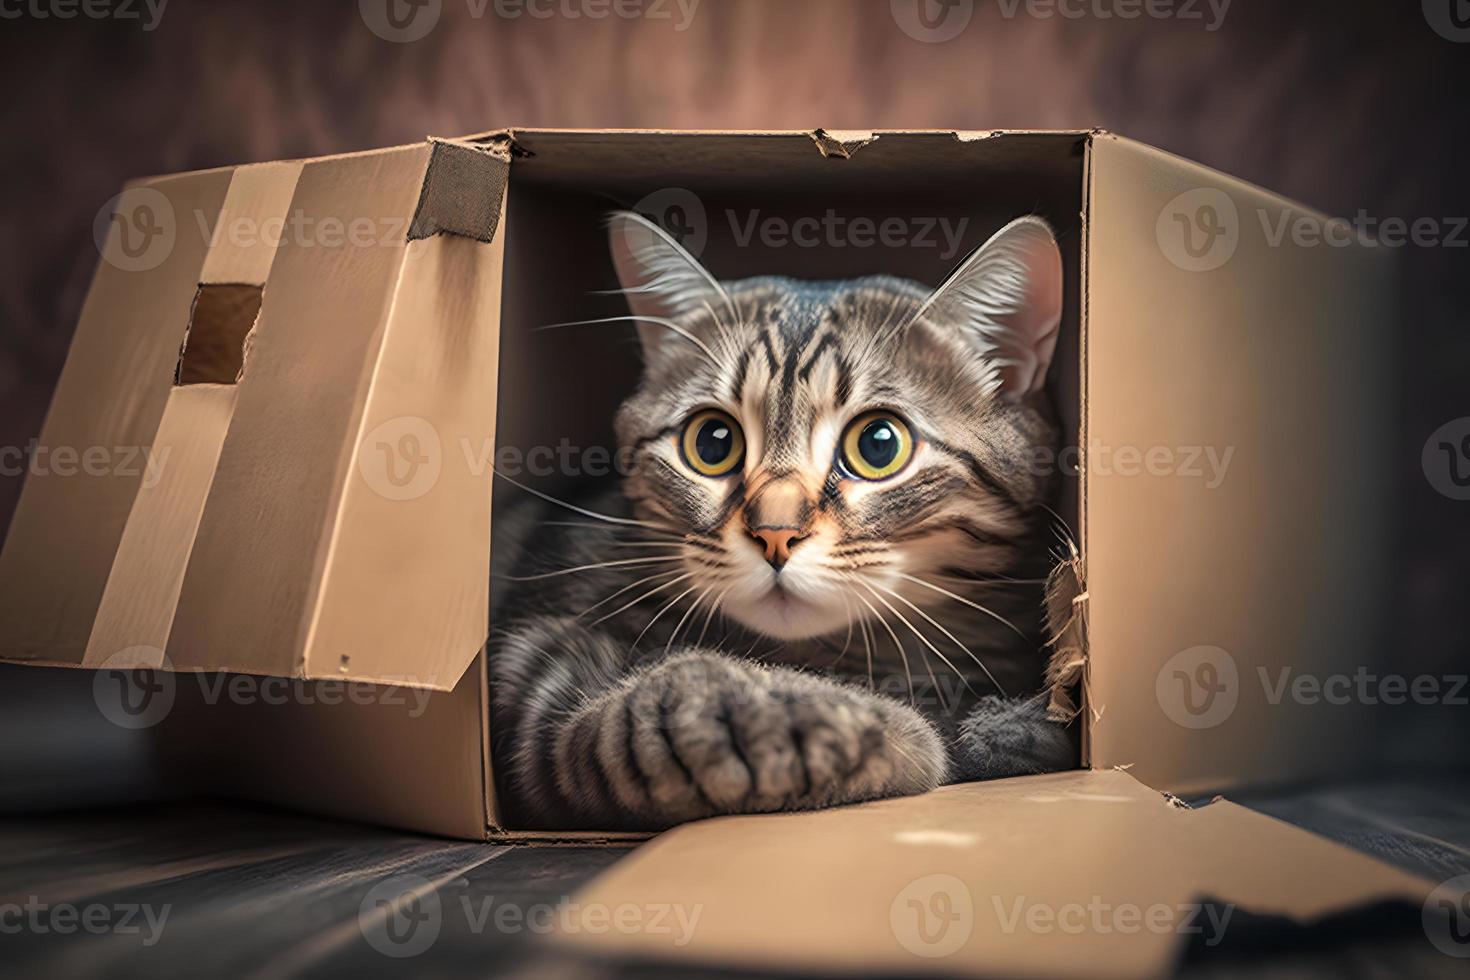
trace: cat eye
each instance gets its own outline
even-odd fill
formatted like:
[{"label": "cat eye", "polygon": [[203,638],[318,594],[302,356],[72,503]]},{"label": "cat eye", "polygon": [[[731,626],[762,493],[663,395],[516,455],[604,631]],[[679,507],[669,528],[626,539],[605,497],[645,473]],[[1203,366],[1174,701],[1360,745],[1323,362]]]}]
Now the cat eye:
[{"label": "cat eye", "polygon": [[844,469],[853,476],[868,480],[882,480],[897,474],[907,464],[913,453],[913,439],[911,431],[905,422],[891,412],[877,411],[860,416],[847,427],[841,441],[841,462]]},{"label": "cat eye", "polygon": [[710,477],[718,477],[728,475],[742,460],[745,446],[741,427],[731,416],[720,410],[711,409],[697,412],[686,422],[681,441],[682,455],[687,465],[700,474]]}]

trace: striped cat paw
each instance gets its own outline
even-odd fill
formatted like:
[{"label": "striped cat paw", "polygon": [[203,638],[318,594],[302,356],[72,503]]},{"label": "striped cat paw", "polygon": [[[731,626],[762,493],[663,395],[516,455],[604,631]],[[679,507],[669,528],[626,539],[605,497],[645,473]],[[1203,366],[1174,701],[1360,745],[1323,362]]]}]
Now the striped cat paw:
[{"label": "striped cat paw", "polygon": [[569,732],[572,741],[593,745],[602,783],[620,807],[659,827],[712,815],[802,809],[924,792],[946,781],[948,760],[938,733],[920,715],[898,702],[829,679],[782,668],[768,668],[710,652],[688,651],[632,677],[604,703],[591,705]]}]

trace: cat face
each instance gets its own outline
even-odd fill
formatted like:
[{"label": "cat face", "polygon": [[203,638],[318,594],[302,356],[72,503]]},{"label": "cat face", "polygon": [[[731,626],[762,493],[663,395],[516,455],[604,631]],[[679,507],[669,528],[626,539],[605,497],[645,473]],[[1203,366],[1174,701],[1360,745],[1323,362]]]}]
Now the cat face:
[{"label": "cat face", "polygon": [[636,460],[625,490],[640,518],[679,550],[683,576],[664,594],[698,598],[697,610],[717,610],[758,632],[784,641],[839,633],[855,622],[917,616],[944,599],[945,575],[1003,572],[1015,565],[1051,483],[1035,452],[1057,441],[1043,389],[1061,315],[1063,266],[1053,236],[1044,221],[1024,217],[1003,229],[932,293],[917,283],[886,276],[823,283],[771,277],[721,283],[653,223],[621,211],[610,218],[610,241],[615,264],[638,325],[646,367],[639,389],[618,412],[618,436]]}]

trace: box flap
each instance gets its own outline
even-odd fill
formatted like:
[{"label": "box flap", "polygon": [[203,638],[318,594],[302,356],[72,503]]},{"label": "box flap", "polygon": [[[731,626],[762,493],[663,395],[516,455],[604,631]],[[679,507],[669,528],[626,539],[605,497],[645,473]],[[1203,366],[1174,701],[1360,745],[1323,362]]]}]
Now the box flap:
[{"label": "box flap", "polygon": [[1351,772],[1363,755],[1353,749],[1368,732],[1364,697],[1297,699],[1281,683],[1304,674],[1320,680],[1372,670],[1381,652],[1388,575],[1391,404],[1382,384],[1384,354],[1392,329],[1393,263],[1388,251],[1350,239],[1300,244],[1288,228],[1299,219],[1321,226],[1325,218],[1249,184],[1130,140],[1099,135],[1091,146],[1087,258],[1084,548],[1088,562],[1090,761],[1096,768],[1124,765],[1150,785],[1185,794]]},{"label": "box flap", "polygon": [[[1228,934],[1232,909],[1304,920],[1376,901],[1401,900],[1420,906],[1433,885],[1324,839],[1223,800],[1191,811],[1118,771],[1078,772],[947,787],[922,796],[811,813],[721,818],[678,827],[639,849],[572,897],[560,937],[574,948],[602,957],[675,958],[753,968],[890,975],[1083,976],[1167,976],[1186,939],[1207,941]],[[666,910],[663,929],[621,929],[598,925],[625,905]]]},{"label": "box flap", "polygon": [[124,532],[141,489],[157,481],[169,460],[155,445],[169,399],[180,347],[206,259],[207,240],[195,232],[195,215],[214,216],[221,211],[235,171],[221,170],[130,186],[99,219],[102,251],[39,442],[36,460],[25,483],[0,560],[0,657],[23,662],[76,666],[82,662]]},{"label": "box flap", "polygon": [[488,616],[490,467],[464,449],[493,445],[501,243],[496,243],[509,163],[488,149],[436,140],[408,147],[161,179],[129,187],[118,203],[120,216],[147,204],[170,232],[158,262],[142,268],[115,233],[93,285],[43,440],[47,446],[142,447],[132,476],[89,474],[29,480],[0,564],[0,632],[0,658],[71,665],[202,670],[392,682],[449,691],[484,645]]}]

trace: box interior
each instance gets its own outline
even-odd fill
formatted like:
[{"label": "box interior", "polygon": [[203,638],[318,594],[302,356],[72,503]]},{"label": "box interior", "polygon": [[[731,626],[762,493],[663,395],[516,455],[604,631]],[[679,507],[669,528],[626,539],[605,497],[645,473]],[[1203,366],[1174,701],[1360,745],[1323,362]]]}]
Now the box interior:
[{"label": "box interior", "polygon": [[[654,216],[699,221],[671,210],[702,208],[707,240],[698,257],[716,277],[728,280],[769,273],[817,280],[879,274],[901,275],[932,286],[1004,224],[1023,214],[1043,215],[1053,226],[1063,253],[1067,285],[1061,334],[1048,381],[1067,447],[1080,445],[1080,355],[1085,134],[1003,134],[968,140],[951,133],[883,135],[844,157],[824,153],[810,135],[545,133],[516,131],[517,149],[508,190],[496,459],[509,451],[528,464],[520,481],[553,496],[575,496],[579,477],[530,469],[532,447],[617,448],[611,424],[618,405],[639,379],[640,361],[635,332],[626,322],[541,329],[549,325],[625,315],[624,298],[602,293],[618,288],[603,229],[606,212],[619,208],[664,211]],[[812,248],[745,238],[751,221],[822,221],[831,211],[839,220],[902,218],[914,242],[905,248],[882,245],[832,247],[824,236]],[[1067,520],[1074,538],[1081,532],[1076,467],[1064,471],[1053,508]],[[497,479],[494,508],[513,505],[526,491]],[[510,830],[503,818],[494,778],[487,780],[491,824]],[[937,224],[941,218],[959,235],[947,240]],[[928,222],[930,245],[920,238]]]}]

